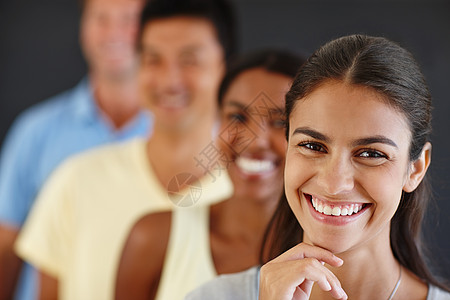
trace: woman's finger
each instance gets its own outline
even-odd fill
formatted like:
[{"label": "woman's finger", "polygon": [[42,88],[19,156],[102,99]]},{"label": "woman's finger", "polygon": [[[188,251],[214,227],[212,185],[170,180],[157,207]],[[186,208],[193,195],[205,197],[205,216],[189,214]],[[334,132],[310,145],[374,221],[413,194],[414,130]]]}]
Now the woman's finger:
[{"label": "woman's finger", "polygon": [[345,293],[342,289],[338,278],[329,270],[316,258],[303,258],[298,260],[276,261],[272,261],[268,263],[261,268],[261,273],[260,284],[262,295],[272,295],[269,297],[260,299],[309,299],[309,297],[313,283],[317,283],[320,288],[325,291],[330,291],[332,296],[338,299],[346,299]]},{"label": "woman's finger", "polygon": [[[342,288],[339,280],[334,273],[324,266],[322,262],[314,258],[305,258],[299,261],[302,262],[301,270],[305,275],[306,280],[309,280],[317,283],[320,288],[325,291],[330,291],[332,296],[338,299],[346,298],[346,293]],[[291,264],[293,262],[285,262]]]},{"label": "woman's finger", "polygon": [[306,258],[315,258],[320,261],[324,262],[334,267],[338,267],[343,264],[343,260],[336,256],[328,250],[315,246],[309,245],[305,243],[300,243],[282,254],[271,261],[272,262],[276,262],[292,260],[296,260]]}]

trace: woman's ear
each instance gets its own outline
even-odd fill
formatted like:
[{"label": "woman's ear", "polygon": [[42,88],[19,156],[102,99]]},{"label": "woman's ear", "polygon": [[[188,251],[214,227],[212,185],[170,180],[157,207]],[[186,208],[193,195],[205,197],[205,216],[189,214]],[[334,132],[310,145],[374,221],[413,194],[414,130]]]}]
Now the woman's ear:
[{"label": "woman's ear", "polygon": [[415,190],[422,180],[426,173],[431,161],[431,152],[432,146],[428,141],[424,146],[418,159],[412,162],[411,161],[410,169],[407,180],[403,188],[404,191],[409,193]]}]

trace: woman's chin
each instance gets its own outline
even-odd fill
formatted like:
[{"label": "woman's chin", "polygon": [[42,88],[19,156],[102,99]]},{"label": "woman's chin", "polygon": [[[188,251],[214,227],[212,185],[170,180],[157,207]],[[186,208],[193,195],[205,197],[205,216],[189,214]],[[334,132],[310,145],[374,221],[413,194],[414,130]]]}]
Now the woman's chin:
[{"label": "woman's chin", "polygon": [[335,239],[337,238],[325,238],[321,239],[315,238],[309,241],[304,241],[307,243],[327,250],[337,255],[337,254],[345,252],[351,249],[351,245],[347,242],[340,240]]}]

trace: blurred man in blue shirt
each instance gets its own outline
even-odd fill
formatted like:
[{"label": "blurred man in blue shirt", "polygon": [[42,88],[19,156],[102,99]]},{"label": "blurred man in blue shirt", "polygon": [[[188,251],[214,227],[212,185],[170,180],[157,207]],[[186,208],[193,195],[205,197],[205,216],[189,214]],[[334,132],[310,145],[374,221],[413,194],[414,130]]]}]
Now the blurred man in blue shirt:
[{"label": "blurred man in blue shirt", "polygon": [[21,272],[22,262],[13,254],[13,245],[18,232],[23,224],[42,185],[56,166],[69,156],[96,146],[140,136],[145,137],[150,133],[151,119],[147,112],[141,111],[137,90],[136,69],[138,61],[135,46],[140,12],[144,3],[143,0],[84,0],[82,4],[82,14],[80,30],[80,42],[88,67],[88,75],[75,87],[27,110],[16,119],[5,140],[0,159],[0,299],[33,299],[35,292],[34,270],[28,265],[24,265]]}]

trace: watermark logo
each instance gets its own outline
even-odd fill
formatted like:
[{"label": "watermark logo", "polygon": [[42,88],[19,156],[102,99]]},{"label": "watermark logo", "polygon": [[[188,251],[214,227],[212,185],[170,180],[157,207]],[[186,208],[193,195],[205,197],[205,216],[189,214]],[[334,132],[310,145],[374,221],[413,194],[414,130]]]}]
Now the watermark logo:
[{"label": "watermark logo", "polygon": [[170,181],[168,185],[168,194],[169,198],[176,206],[181,207],[189,207],[195,205],[199,200],[201,196],[202,192],[202,187],[200,182],[196,176],[192,174],[188,173],[180,173],[173,177]]},{"label": "watermark logo", "polygon": [[196,162],[196,167],[203,168],[205,176],[207,174],[212,178],[212,182],[216,182],[217,176],[221,175],[222,170],[226,170],[228,166],[229,161],[226,155],[223,151],[218,148],[214,142],[210,142],[194,159]]}]

